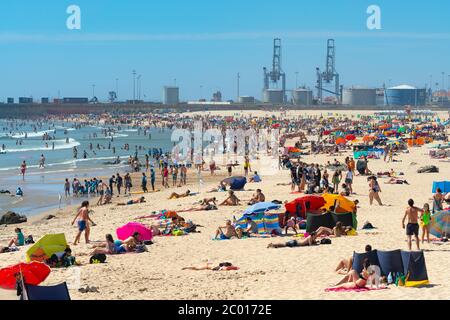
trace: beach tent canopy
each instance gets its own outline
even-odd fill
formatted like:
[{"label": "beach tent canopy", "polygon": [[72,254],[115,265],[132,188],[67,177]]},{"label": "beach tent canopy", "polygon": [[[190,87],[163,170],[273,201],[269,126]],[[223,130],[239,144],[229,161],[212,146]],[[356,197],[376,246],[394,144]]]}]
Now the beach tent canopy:
[{"label": "beach tent canopy", "polygon": [[247,223],[246,219],[249,217],[257,224],[258,228],[258,234],[270,234],[274,230],[281,231],[279,223],[279,216],[277,213],[261,212],[260,213],[250,214],[244,214],[236,223],[236,227],[239,227],[243,229],[247,229]]},{"label": "beach tent canopy", "polygon": [[21,263],[1,269],[0,272],[0,288],[13,290],[16,284],[16,280],[15,273],[21,273],[23,277],[25,284],[37,285],[44,281],[47,278],[51,271],[50,267],[43,263],[34,261],[30,263]]},{"label": "beach tent canopy", "polygon": [[246,215],[250,215],[259,213],[263,213],[272,210],[276,210],[280,208],[281,206],[278,204],[277,204],[270,202],[259,202],[261,203],[257,203],[246,209],[243,214]]},{"label": "beach tent canopy", "polygon": [[139,240],[142,241],[152,240],[153,236],[152,234],[152,230],[150,229],[146,226],[140,223],[134,222],[130,222],[116,230],[117,237],[121,240],[125,240],[131,236],[134,234],[132,233],[138,232],[139,234]]},{"label": "beach tent canopy", "polygon": [[450,236],[450,211],[446,210],[438,212],[432,215],[430,225],[430,233],[439,238],[446,237]]},{"label": "beach tent canopy", "polygon": [[325,201],[325,206],[324,204],[323,209],[330,210],[331,207],[334,206],[335,210],[332,210],[336,213],[342,213],[353,212],[355,208],[355,203],[352,201],[343,196],[334,194],[325,193],[322,196]]},{"label": "beach tent canopy", "polygon": [[316,214],[308,213],[307,216],[306,231],[311,232],[315,231],[320,227],[326,227],[331,229],[335,227],[337,222],[341,222],[345,226],[349,226],[355,229],[357,228],[357,222],[356,215],[352,213],[340,213],[336,214],[336,213],[327,212],[323,214]]},{"label": "beach tent canopy", "polygon": [[38,286],[25,284],[24,292],[23,292],[22,296],[24,300],[47,301],[66,301],[71,300],[70,296],[66,282],[58,285],[52,286]]},{"label": "beach tent canopy", "polygon": [[222,182],[227,184],[229,185],[231,190],[242,190],[245,186],[247,182],[247,181],[246,177],[240,176],[235,176],[237,177],[232,177],[222,180]]},{"label": "beach tent canopy", "polygon": [[59,252],[63,252],[67,247],[67,242],[64,234],[49,234],[45,235],[26,251],[26,262],[35,261],[39,261],[43,262],[44,256],[50,258],[54,254]]},{"label": "beach tent canopy", "polygon": [[433,182],[432,191],[432,193],[436,193],[437,188],[441,188],[440,189],[442,193],[446,193],[450,192],[450,181],[444,181],[440,182]]},{"label": "beach tent canopy", "polygon": [[303,196],[285,204],[286,212],[302,217],[304,220],[306,217],[306,213],[309,211],[314,211],[318,210],[325,205],[325,201],[322,196],[314,195],[309,195],[307,196]]},{"label": "beach tent canopy", "polygon": [[428,278],[424,254],[423,251],[414,252],[398,250],[388,251],[373,250],[373,251],[366,253],[358,253],[354,252],[353,257],[353,263],[352,268],[359,273],[363,270],[363,262],[365,258],[368,258],[371,265],[376,265],[380,267],[382,277],[383,276],[388,276],[389,274],[402,273],[406,276],[406,286],[410,287],[422,285],[429,283]]}]

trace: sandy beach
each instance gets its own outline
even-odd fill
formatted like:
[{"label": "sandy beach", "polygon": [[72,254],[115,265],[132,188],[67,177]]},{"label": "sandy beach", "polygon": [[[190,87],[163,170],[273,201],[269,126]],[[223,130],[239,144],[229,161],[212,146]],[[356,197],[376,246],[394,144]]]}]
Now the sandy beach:
[{"label": "sandy beach", "polygon": [[[273,249],[266,248],[269,243],[282,243],[295,238],[291,237],[236,239],[224,241],[212,240],[216,229],[234,216],[241,217],[247,205],[236,207],[219,207],[219,210],[181,213],[182,217],[202,226],[197,229],[201,232],[178,237],[155,237],[153,245],[148,246],[148,252],[137,254],[109,255],[106,264],[88,264],[91,245],[71,246],[73,253],[83,266],[64,269],[54,269],[43,285],[58,284],[80,272],[82,288],[87,285],[98,287],[98,293],[82,293],[75,289],[70,289],[71,299],[133,299],[275,299],[279,300],[300,299],[340,299],[344,300],[369,299],[395,300],[400,299],[423,300],[447,299],[450,295],[449,272],[446,268],[450,263],[450,244],[423,244],[430,285],[421,289],[390,286],[385,290],[356,293],[329,293],[324,291],[342,278],[333,271],[339,260],[350,257],[354,251],[363,252],[365,245],[370,244],[373,248],[382,250],[407,249],[406,237],[401,221],[410,198],[421,208],[426,201],[430,204],[432,181],[444,181],[450,171],[450,161],[431,159],[426,146],[409,148],[410,154],[401,153],[395,158],[400,161],[386,164],[382,159],[368,161],[371,172],[388,171],[402,172],[409,185],[397,185],[383,184],[388,178],[379,178],[382,191],[380,196],[385,206],[369,205],[367,176],[355,176],[353,187],[356,193],[349,198],[360,201],[358,212],[358,227],[362,226],[365,221],[370,221],[377,229],[369,231],[358,230],[358,235],[331,239],[333,244],[308,247]],[[204,184],[199,184],[192,169],[189,173],[190,181],[188,187],[163,189],[157,172],[157,184],[160,192],[145,194],[146,203],[118,208],[114,203],[124,201],[123,197],[113,199],[114,204],[91,208],[95,211],[91,216],[96,223],[91,229],[91,239],[96,242],[104,241],[105,234],[110,233],[116,238],[115,230],[129,221],[136,221],[151,225],[152,219],[135,219],[163,209],[175,211],[191,207],[205,197],[216,196],[220,202],[226,197],[224,193],[207,194],[227,173],[223,166],[212,178],[207,170],[203,172]],[[262,189],[268,201],[277,200],[292,200],[302,195],[292,194],[290,185],[278,185],[291,182],[289,169],[266,174],[264,168],[270,160],[263,158],[252,162],[252,168],[261,172],[263,181],[259,183],[247,183],[245,191],[236,192],[239,198],[248,200],[257,188]],[[71,245],[78,229],[70,224],[76,212],[76,207],[68,207],[61,210],[53,210],[32,218],[25,224],[20,225],[26,235],[31,234],[35,240],[48,233],[64,233]],[[240,270],[222,272],[181,270],[182,267],[199,264],[206,258],[216,263],[231,262]],[[0,268],[24,261],[26,248],[21,248],[19,252],[0,254]],[[303,162],[323,164],[336,158],[343,163],[345,156],[352,156],[349,150],[340,156],[312,155],[302,157]],[[0,226],[0,242],[3,246],[14,234],[15,225]],[[172,191],[183,192],[189,189],[200,194],[177,200],[167,200]],[[311,111],[290,112],[288,116],[309,115],[337,116],[335,112]],[[441,172],[417,174],[418,167],[435,164]],[[0,299],[16,299],[14,291],[0,290]],[[347,115],[368,114],[373,112],[352,110],[338,113]],[[265,116],[273,113],[258,111],[245,111],[254,116]],[[243,174],[242,164],[233,173],[237,175]],[[240,112],[227,111],[219,113],[232,115]],[[44,220],[50,214],[56,215],[54,219]],[[447,119],[447,113],[441,113],[442,118]]]}]

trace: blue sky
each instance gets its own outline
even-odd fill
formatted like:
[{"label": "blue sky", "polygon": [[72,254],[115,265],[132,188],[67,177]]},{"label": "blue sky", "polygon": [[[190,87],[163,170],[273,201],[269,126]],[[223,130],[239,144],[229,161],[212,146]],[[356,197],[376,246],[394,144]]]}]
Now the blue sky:
[{"label": "blue sky", "polygon": [[[295,86],[295,72],[299,72],[299,84],[314,87],[316,65],[324,69],[327,37],[336,39],[337,69],[345,86],[379,86],[390,81],[392,85],[406,83],[423,87],[433,74],[433,83],[442,81],[441,71],[450,74],[450,2],[445,0],[414,1],[398,0],[324,0],[320,1],[286,0],[271,1],[261,0],[174,0],[170,1],[138,0],[123,1],[111,0],[36,0],[0,1],[0,102],[10,96],[57,97],[59,90],[61,96],[92,96],[92,84],[96,84],[96,95],[102,100],[106,99],[108,91],[115,89],[115,79],[119,78],[119,97],[126,100],[132,97],[132,69],[142,75],[142,93],[149,100],[161,100],[162,85],[173,84],[176,77],[182,99],[210,98],[214,90],[221,90],[225,99],[234,99],[236,95],[236,73],[241,73],[241,95],[261,96],[262,67],[271,65],[273,37],[281,37],[283,42],[283,68],[287,75],[288,89]],[[381,7],[382,30],[367,30],[367,6],[375,4]],[[67,6],[75,4],[81,7],[81,30],[66,29]]]}]

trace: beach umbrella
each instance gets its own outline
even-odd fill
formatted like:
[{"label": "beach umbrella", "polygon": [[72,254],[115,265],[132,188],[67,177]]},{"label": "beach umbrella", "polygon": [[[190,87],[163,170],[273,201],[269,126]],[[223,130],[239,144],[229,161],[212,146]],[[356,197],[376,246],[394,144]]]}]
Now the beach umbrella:
[{"label": "beach umbrella", "polygon": [[246,215],[250,215],[259,213],[263,213],[267,211],[280,209],[278,208],[282,207],[278,204],[277,204],[270,202],[259,202],[261,203],[257,203],[246,209],[243,214]]},{"label": "beach umbrella", "polygon": [[49,258],[54,254],[58,252],[62,252],[68,247],[67,242],[64,234],[49,234],[45,235],[41,238],[26,251],[26,262],[35,261],[42,261]]},{"label": "beach umbrella", "polygon": [[356,136],[353,134],[350,134],[346,135],[345,139],[348,141],[351,141],[356,140]]},{"label": "beach umbrella", "polygon": [[334,212],[338,213],[342,213],[353,212],[353,211],[355,207],[355,203],[351,200],[343,196],[335,194],[330,194],[326,193],[322,195],[322,196],[325,201],[325,206],[324,204],[323,208],[329,211],[332,206],[336,206],[337,203],[337,207]]},{"label": "beach umbrella", "polygon": [[117,237],[121,240],[124,240],[128,238],[134,234],[132,233],[138,232],[139,234],[139,240],[141,241],[152,240],[153,237],[151,229],[150,229],[146,226],[140,223],[132,222],[130,222],[116,230]]},{"label": "beach umbrella", "polygon": [[0,270],[0,287],[4,289],[14,289],[16,282],[15,273],[22,273],[23,278],[25,284],[34,285],[38,285],[42,282],[47,278],[51,271],[50,267],[40,262],[33,262],[29,263],[21,263],[1,269]]},{"label": "beach umbrella", "polygon": [[430,225],[430,233],[439,238],[444,237],[448,237],[450,234],[450,211],[445,210],[447,211],[441,211],[436,213],[432,215]]},{"label": "beach umbrella", "polygon": [[337,144],[335,145],[345,144],[346,142],[347,141],[343,138],[341,137],[337,139],[336,139],[335,143]]}]

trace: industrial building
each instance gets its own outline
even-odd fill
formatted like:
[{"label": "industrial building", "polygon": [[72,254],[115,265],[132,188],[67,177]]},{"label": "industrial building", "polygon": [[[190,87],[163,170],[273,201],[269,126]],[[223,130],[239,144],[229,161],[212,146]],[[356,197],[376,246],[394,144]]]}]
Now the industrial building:
[{"label": "industrial building", "polygon": [[284,89],[265,89],[263,95],[263,101],[264,103],[275,104],[283,104],[285,101],[285,91],[282,90]]},{"label": "industrial building", "polygon": [[218,92],[213,93],[213,96],[212,101],[217,102],[221,102],[222,100],[222,93],[220,91],[216,91]]},{"label": "industrial building", "polygon": [[299,88],[292,91],[292,103],[295,105],[309,106],[313,104],[313,91],[305,88]]},{"label": "industrial building", "polygon": [[348,88],[343,90],[343,98],[342,103],[343,105],[358,106],[375,106],[377,102],[377,89],[359,88]]},{"label": "industrial building", "polygon": [[62,103],[67,104],[80,104],[89,103],[89,99],[88,98],[78,97],[65,97],[62,99]]},{"label": "industrial building", "polygon": [[255,104],[255,98],[252,96],[240,96],[239,99],[239,103],[244,104]]},{"label": "industrial building", "polygon": [[426,89],[419,89],[415,87],[408,85],[400,85],[398,86],[389,88],[385,90],[385,105],[392,106],[402,106],[406,105],[417,106],[422,106],[426,105],[427,95]]},{"label": "industrial building", "polygon": [[26,104],[33,103],[33,98],[27,97],[19,97],[19,104]]},{"label": "industrial building", "polygon": [[7,103],[10,104],[14,104],[14,98],[9,97],[8,99],[7,97]]},{"label": "industrial building", "polygon": [[163,91],[163,103],[169,105],[175,105],[179,103],[179,87],[173,86],[164,86]]}]

